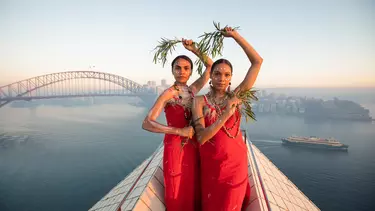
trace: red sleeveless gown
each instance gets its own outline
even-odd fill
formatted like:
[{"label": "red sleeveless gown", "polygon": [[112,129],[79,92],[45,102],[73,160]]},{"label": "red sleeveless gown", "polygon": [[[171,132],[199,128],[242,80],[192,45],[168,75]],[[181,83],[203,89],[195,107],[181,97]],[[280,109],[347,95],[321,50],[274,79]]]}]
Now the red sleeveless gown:
[{"label": "red sleeveless gown", "polygon": [[[241,130],[235,138],[230,138],[225,132],[223,127],[208,141],[200,146],[201,172],[202,198],[202,211],[222,211],[233,210],[235,211],[244,210],[250,199],[250,187],[248,177],[247,146],[244,142],[241,132]],[[205,126],[207,127],[213,124],[218,117],[215,109],[211,104],[210,105],[205,95],[204,98],[205,102],[204,111]],[[235,137],[235,135],[240,126],[241,117],[238,109],[227,121],[225,125],[228,129],[228,133]],[[233,124],[237,121],[236,125]]]},{"label": "red sleeveless gown", "polygon": [[[165,202],[167,211],[199,211],[201,205],[199,171],[199,157],[198,144],[195,138],[190,139],[176,135],[166,134],[164,138],[164,150],[163,165],[165,188]],[[183,107],[183,106],[177,103],[167,104],[164,110],[166,115],[166,119],[169,126],[178,128],[182,128],[188,126],[189,122],[192,117],[191,110]]]}]

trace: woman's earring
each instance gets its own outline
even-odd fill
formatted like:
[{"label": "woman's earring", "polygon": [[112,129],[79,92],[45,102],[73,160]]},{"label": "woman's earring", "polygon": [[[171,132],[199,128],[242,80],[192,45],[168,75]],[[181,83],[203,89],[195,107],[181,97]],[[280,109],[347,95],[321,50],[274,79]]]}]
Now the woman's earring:
[{"label": "woman's earring", "polygon": [[212,83],[210,80],[209,82],[210,86]]},{"label": "woman's earring", "polygon": [[230,92],[230,88],[231,82],[229,82],[229,85],[227,91]]}]

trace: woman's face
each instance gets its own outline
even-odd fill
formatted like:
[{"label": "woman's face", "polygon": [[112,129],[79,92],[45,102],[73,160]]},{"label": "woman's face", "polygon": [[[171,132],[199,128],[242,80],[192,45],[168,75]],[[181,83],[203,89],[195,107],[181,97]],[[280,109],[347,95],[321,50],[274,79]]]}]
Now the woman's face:
[{"label": "woman's face", "polygon": [[186,83],[189,79],[191,75],[191,67],[190,62],[182,58],[179,58],[174,64],[172,70],[172,72],[176,81],[179,83]]},{"label": "woman's face", "polygon": [[230,66],[228,64],[222,63],[217,65],[216,65],[212,71],[211,78],[212,85],[215,90],[226,90],[231,80],[232,75]]}]

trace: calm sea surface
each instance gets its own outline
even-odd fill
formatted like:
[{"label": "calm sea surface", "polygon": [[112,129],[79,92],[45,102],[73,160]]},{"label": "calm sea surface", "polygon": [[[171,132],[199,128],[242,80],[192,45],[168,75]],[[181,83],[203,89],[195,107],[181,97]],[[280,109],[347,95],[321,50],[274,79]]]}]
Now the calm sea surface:
[{"label": "calm sea surface", "polygon": [[[42,210],[87,210],[155,150],[162,140],[162,135],[149,133],[141,129],[141,123],[148,109],[125,104],[112,104],[84,107],[59,107],[15,108],[5,107],[0,109],[0,134],[4,133],[11,136],[29,135],[27,142],[16,141],[0,142],[0,211],[21,210],[37,211]],[[375,210],[374,202],[375,190],[375,123],[351,122],[308,122],[301,118],[274,116],[258,116],[258,122],[243,123],[242,127],[247,129],[253,143],[317,205],[321,210]],[[298,135],[327,137],[332,136],[350,146],[348,152],[330,152],[284,147],[279,138],[294,135]],[[375,116],[375,103],[369,100],[360,102],[371,110],[373,117]]]}]

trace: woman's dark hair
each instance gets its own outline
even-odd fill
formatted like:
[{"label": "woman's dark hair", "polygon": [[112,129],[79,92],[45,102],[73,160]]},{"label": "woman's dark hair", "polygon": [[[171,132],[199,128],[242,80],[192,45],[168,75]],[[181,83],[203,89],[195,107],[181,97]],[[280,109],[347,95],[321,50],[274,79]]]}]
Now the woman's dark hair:
[{"label": "woman's dark hair", "polygon": [[213,63],[211,68],[212,72],[211,70],[211,76],[216,65],[222,64],[226,64],[230,66],[231,70],[231,73],[233,73],[233,69],[232,65],[228,60],[224,59],[219,59]]},{"label": "woman's dark hair", "polygon": [[173,60],[171,64],[173,70],[174,63],[179,59],[183,59],[186,60],[190,63],[191,67],[191,70],[193,70],[193,63],[192,61],[188,56],[184,55],[180,55],[178,56]]}]

